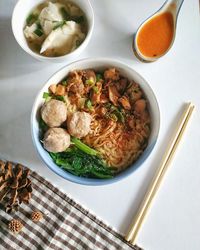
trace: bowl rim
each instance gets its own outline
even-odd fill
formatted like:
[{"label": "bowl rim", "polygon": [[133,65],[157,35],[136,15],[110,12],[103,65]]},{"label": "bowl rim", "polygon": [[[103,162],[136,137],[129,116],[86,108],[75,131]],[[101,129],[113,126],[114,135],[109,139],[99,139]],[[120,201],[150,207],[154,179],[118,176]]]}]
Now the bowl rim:
[{"label": "bowl rim", "polygon": [[[32,108],[30,121],[31,123],[31,135],[34,146],[39,155],[41,159],[49,169],[50,169],[55,173],[65,179],[74,183],[91,186],[97,186],[111,184],[119,181],[128,177],[144,163],[150,155],[156,144],[158,139],[160,128],[160,111],[157,99],[151,87],[145,79],[135,70],[125,63],[115,59],[102,57],[90,57],[75,61],[64,66],[51,75],[39,91],[35,98]],[[46,159],[42,155],[36,144],[38,138],[34,130],[34,122],[38,109],[37,103],[40,98],[41,94],[43,90],[49,83],[52,77],[53,77],[61,71],[79,63],[87,63],[90,62],[98,62],[103,63],[116,64],[122,68],[127,69],[133,72],[140,77],[140,79],[144,82],[151,94],[154,99],[156,114],[157,115],[156,119],[156,123],[157,123],[154,141],[149,145],[147,147],[139,158],[129,167],[123,171],[113,178],[109,179],[99,179],[82,177],[76,176],[68,172],[63,170],[57,165],[52,161],[52,166],[50,166]],[[44,152],[46,150],[43,148]]]},{"label": "bowl rim", "polygon": [[[63,61],[63,60],[68,58],[69,57],[75,56],[75,54],[81,53],[81,51],[85,49],[91,38],[94,27],[94,13],[93,8],[90,1],[88,0],[83,0],[88,3],[89,8],[88,9],[88,13],[89,11],[91,15],[91,19],[89,23],[88,20],[87,13],[84,12],[85,15],[88,23],[88,30],[85,38],[79,47],[67,54],[61,56],[55,57],[48,57],[38,54],[29,48],[28,44],[26,43],[21,43],[18,38],[18,34],[16,32],[14,28],[14,18],[16,14],[17,8],[21,1],[25,1],[23,0],[18,0],[14,7],[12,14],[11,20],[11,24],[12,32],[15,38],[15,39],[21,48],[27,53],[33,57],[39,60],[46,61]],[[42,0],[44,1],[46,0]]]}]

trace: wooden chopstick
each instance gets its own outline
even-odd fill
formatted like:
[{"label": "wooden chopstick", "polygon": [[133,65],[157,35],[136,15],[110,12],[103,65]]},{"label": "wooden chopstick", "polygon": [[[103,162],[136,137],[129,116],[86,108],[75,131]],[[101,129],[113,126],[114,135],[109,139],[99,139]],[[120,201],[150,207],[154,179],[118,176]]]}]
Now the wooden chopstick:
[{"label": "wooden chopstick", "polygon": [[176,128],[175,133],[164,155],[160,166],[150,185],[140,206],[136,214],[128,232],[126,236],[125,237],[126,240],[133,244],[135,244],[136,238],[141,227],[145,217],[149,209],[153,199],[155,196],[158,190],[167,170],[169,167],[169,163],[170,163],[181,140],[184,132],[187,126],[191,116],[194,109],[194,105],[192,103],[188,103],[177,125],[177,130]]}]

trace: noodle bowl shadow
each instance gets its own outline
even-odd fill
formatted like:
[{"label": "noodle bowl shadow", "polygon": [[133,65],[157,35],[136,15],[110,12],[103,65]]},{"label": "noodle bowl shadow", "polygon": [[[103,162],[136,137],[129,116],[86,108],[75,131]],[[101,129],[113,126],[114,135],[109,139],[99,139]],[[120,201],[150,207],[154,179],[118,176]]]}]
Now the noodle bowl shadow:
[{"label": "noodle bowl shadow", "polygon": [[[134,172],[137,168],[141,166],[148,157],[152,151],[156,143],[158,136],[160,125],[160,114],[158,104],[155,96],[151,88],[147,82],[138,73],[128,66],[120,62],[111,59],[101,58],[90,58],[74,62],[64,67],[57,72],[50,78],[39,92],[34,103],[31,116],[31,125],[32,139],[35,147],[37,151],[41,158],[50,169],[63,178],[76,183],[86,185],[101,185],[110,184],[123,179],[127,177]],[[40,141],[39,136],[39,114],[40,108],[44,101],[43,96],[43,92],[47,92],[50,85],[54,83],[59,83],[70,71],[78,69],[86,69],[91,68],[97,70],[102,70],[110,67],[114,67],[118,69],[122,75],[126,77],[130,80],[133,80],[139,84],[143,91],[148,101],[151,120],[151,133],[149,138],[147,147],[138,159],[138,160],[131,165],[113,178],[111,179],[99,179],[80,177],[74,175],[62,169],[54,163],[48,152],[44,149]]]}]

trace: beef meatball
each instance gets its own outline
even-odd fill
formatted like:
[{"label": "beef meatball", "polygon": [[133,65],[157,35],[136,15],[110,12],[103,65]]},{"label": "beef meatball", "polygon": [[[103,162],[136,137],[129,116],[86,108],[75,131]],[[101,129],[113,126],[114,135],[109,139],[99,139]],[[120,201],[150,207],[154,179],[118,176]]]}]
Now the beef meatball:
[{"label": "beef meatball", "polygon": [[81,138],[87,135],[90,131],[90,126],[92,118],[91,115],[85,112],[76,112],[72,114],[72,116],[67,119],[67,124],[68,132],[73,136],[79,138]]},{"label": "beef meatball", "polygon": [[42,106],[41,111],[41,116],[45,123],[50,127],[58,127],[66,120],[67,116],[67,108],[64,102],[58,100],[52,99],[51,100],[47,102]]},{"label": "beef meatball", "polygon": [[44,147],[47,151],[55,153],[60,152],[62,152],[66,150],[70,145],[70,136],[65,129],[61,128],[49,128],[46,132],[44,136],[43,143]]}]

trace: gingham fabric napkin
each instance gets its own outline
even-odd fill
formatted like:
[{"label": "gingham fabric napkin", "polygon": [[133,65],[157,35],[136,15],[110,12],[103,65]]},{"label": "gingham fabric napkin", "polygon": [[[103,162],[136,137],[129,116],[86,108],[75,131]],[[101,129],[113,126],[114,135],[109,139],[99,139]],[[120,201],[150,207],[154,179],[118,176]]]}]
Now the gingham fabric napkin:
[{"label": "gingham fabric napkin", "polygon": [[[0,209],[0,250],[18,250],[22,249],[31,250],[47,250],[51,249],[60,250],[109,250],[123,249],[124,250],[139,250],[140,248],[132,246],[125,241],[121,235],[110,228],[97,218],[51,184],[35,172],[31,172],[30,177],[31,177],[33,190],[32,197],[29,205],[22,204],[19,211],[14,213],[14,215],[7,214],[1,206]],[[8,223],[12,218],[21,220],[24,226],[21,232],[17,234],[11,233],[8,229]],[[44,218],[40,221],[36,223],[32,222],[30,215],[33,210],[39,210],[44,214]]]}]

